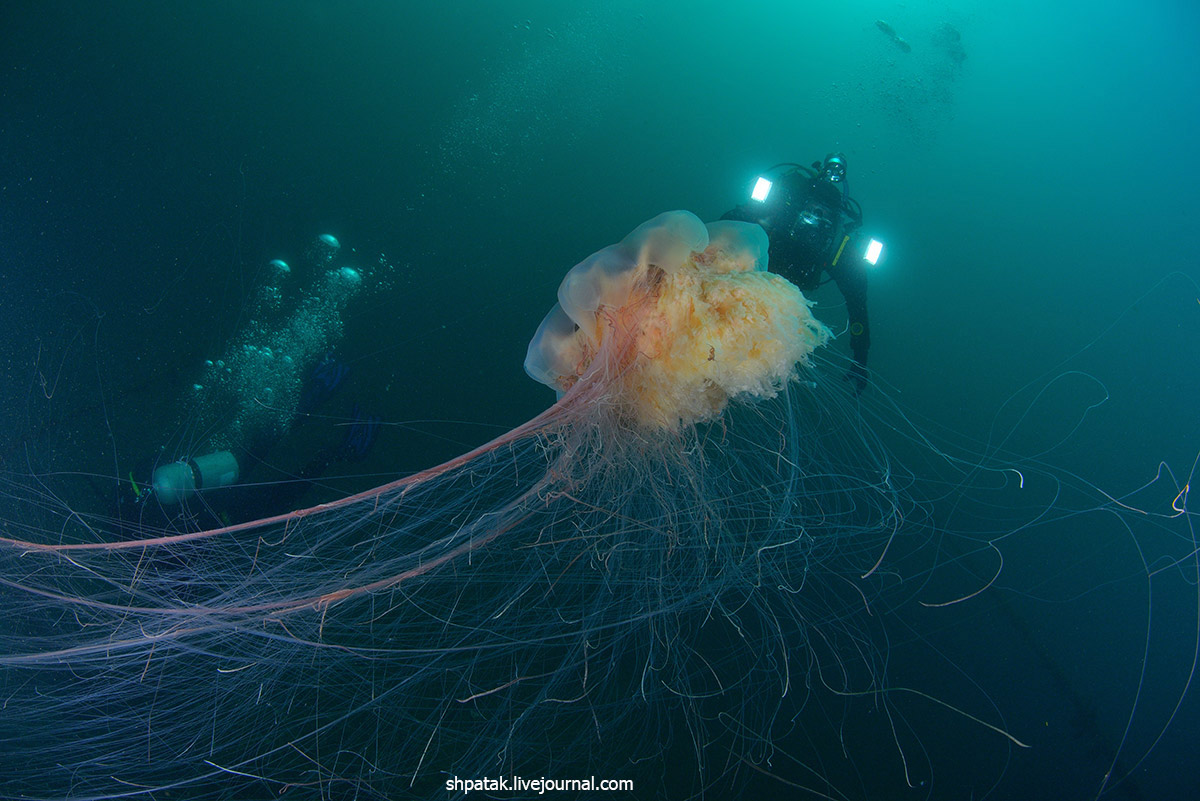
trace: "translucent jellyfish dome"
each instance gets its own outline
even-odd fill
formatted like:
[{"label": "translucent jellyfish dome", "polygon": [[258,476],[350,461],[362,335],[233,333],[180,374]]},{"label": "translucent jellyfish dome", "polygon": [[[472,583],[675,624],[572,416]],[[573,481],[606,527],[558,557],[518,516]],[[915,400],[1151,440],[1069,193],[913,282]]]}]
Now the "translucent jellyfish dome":
[{"label": "translucent jellyfish dome", "polygon": [[525,367],[530,376],[564,394],[580,381],[604,398],[595,402],[640,427],[673,429],[718,417],[732,398],[772,398],[796,375],[796,369],[830,334],[810,313],[808,303],[794,285],[767,270],[767,238],[761,226],[735,222],[705,224],[688,211],[664,213],[638,227],[620,243],[601,250],[569,271],[558,290],[558,299],[530,343]]}]

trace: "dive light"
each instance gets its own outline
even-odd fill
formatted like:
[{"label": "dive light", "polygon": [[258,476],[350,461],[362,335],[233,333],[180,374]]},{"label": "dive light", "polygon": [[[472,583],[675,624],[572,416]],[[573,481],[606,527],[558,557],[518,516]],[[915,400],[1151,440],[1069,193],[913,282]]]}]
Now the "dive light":
[{"label": "dive light", "polygon": [[764,177],[759,177],[756,182],[750,197],[756,201],[761,202],[765,201],[772,187],[772,182]]},{"label": "dive light", "polygon": [[871,238],[868,245],[863,259],[872,265],[876,264],[881,254],[884,245],[881,241]]}]

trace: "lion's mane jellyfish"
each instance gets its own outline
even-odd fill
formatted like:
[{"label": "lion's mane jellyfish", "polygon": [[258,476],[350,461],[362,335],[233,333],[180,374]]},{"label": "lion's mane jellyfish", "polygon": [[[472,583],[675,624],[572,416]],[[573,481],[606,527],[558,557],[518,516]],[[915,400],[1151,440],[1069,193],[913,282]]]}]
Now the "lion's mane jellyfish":
[{"label": "lion's mane jellyfish", "polygon": [[[558,402],[528,423],[452,461],[335,503],[215,530],[119,532],[108,520],[64,507],[48,494],[27,493],[20,513],[4,521],[0,557],[2,700],[0,732],[5,795],[37,798],[430,797],[455,776],[634,777],[639,797],[683,794],[760,773],[814,691],[867,691],[883,669],[869,630],[882,559],[909,505],[872,438],[837,425],[828,402],[814,403],[809,355],[829,337],[798,289],[766,268],[766,240],[760,228],[670,211],[573,267],[529,347],[526,370],[559,392]],[[833,792],[816,773],[803,777],[820,792]]]},{"label": "lion's mane jellyfish", "polygon": [[794,285],[767,270],[767,238],[760,226],[734,222],[703,223],[687,212],[668,212],[642,225],[620,243],[601,250],[573,268],[559,286],[558,301],[542,323],[530,345],[525,367],[530,376],[566,394],[579,382],[583,385],[572,405],[603,409],[634,426],[669,430],[718,417],[732,397],[772,398],[796,373],[796,366],[827,339],[828,331],[809,313],[809,304]]}]

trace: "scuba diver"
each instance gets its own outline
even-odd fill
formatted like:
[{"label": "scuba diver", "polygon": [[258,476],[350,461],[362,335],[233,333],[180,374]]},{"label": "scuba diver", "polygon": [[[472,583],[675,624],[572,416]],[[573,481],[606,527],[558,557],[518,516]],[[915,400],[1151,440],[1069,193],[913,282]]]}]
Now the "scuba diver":
[{"label": "scuba diver", "polygon": [[299,400],[284,434],[261,433],[240,444],[180,461],[162,462],[150,456],[129,472],[129,483],[133,493],[120,495],[117,519],[163,528],[177,516],[191,519],[193,527],[218,526],[273,515],[294,508],[334,465],[360,463],[370,454],[382,427],[381,417],[366,412],[356,401],[331,408],[351,369],[330,351],[310,371],[302,387]]},{"label": "scuba diver", "polygon": [[807,295],[831,279],[836,283],[846,302],[853,362],[845,377],[860,395],[867,385],[866,363],[870,340],[866,301],[867,287],[867,263],[873,263],[879,254],[874,239],[865,259],[857,256],[860,251],[857,239],[862,223],[862,208],[848,193],[845,156],[837,152],[808,167],[793,163],[776,164],[768,172],[788,168],[774,181],[760,177],[748,202],[722,215],[721,219],[758,223],[769,236],[769,269],[788,279]]},{"label": "scuba diver", "polygon": [[[330,233],[315,238],[296,270],[278,257],[259,268],[254,286],[238,316],[238,328],[225,344],[223,358],[204,360],[190,392],[185,391],[178,431],[181,442],[163,446],[128,475],[132,497],[120,497],[121,519],[144,523],[147,510],[164,526],[197,526],[225,524],[290,511],[334,464],[364,460],[380,431],[381,419],[356,405],[331,416],[325,408],[346,381],[351,368],[334,354],[343,335],[345,313],[356,296],[377,288],[392,268],[383,258],[365,268],[342,263],[341,243]],[[188,456],[164,462],[165,454],[186,450]],[[328,421],[342,419],[335,428]]]}]

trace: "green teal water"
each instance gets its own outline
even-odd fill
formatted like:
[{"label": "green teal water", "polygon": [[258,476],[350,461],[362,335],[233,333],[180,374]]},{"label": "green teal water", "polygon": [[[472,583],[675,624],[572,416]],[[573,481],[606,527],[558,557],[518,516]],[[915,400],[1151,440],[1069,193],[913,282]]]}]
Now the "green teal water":
[{"label": "green teal water", "polygon": [[[239,330],[268,259],[298,260],[317,233],[332,232],[365,263],[384,255],[393,269],[389,285],[348,308],[342,356],[352,365],[355,397],[387,421],[444,421],[388,430],[359,472],[382,476],[429,465],[533,416],[550,400],[520,369],[526,345],[568,267],[662,210],[685,207],[710,220],[745,199],[757,171],[779,161],[809,162],[837,149],[847,154],[851,192],[863,205],[867,230],[887,244],[870,284],[873,391],[896,397],[925,427],[1037,454],[1118,497],[1151,480],[1164,461],[1184,480],[1200,447],[1200,282],[1195,98],[1200,94],[1200,14],[1190,3],[768,2],[389,3],[383,2],[9,3],[0,18],[0,458],[5,469],[124,476],[165,448],[182,451],[203,435],[178,433],[180,397]],[[1200,791],[1192,760],[1200,715],[1194,692],[1172,713],[1188,675],[1197,631],[1195,594],[1160,591],[1147,614],[1146,572],[1132,541],[1090,537],[1095,522],[1082,517],[1059,538],[1014,546],[992,601],[941,616],[911,611],[894,635],[898,684],[935,670],[949,684],[975,681],[1028,751],[949,749],[935,784],[910,790],[900,783],[876,798],[979,798],[998,780],[993,798],[1093,798],[1123,736],[1134,745],[1116,771],[1133,774],[1111,797],[1184,798]],[[936,706],[904,705],[909,722],[930,743],[964,723]],[[854,772],[897,774],[898,756],[881,718],[876,749],[853,754]],[[818,313],[836,328],[845,318],[833,286],[817,292]],[[1135,726],[1125,734],[1150,620],[1153,633]],[[77,501],[107,511],[113,489],[83,488]],[[936,666],[911,661],[920,643],[945,656]]]}]

